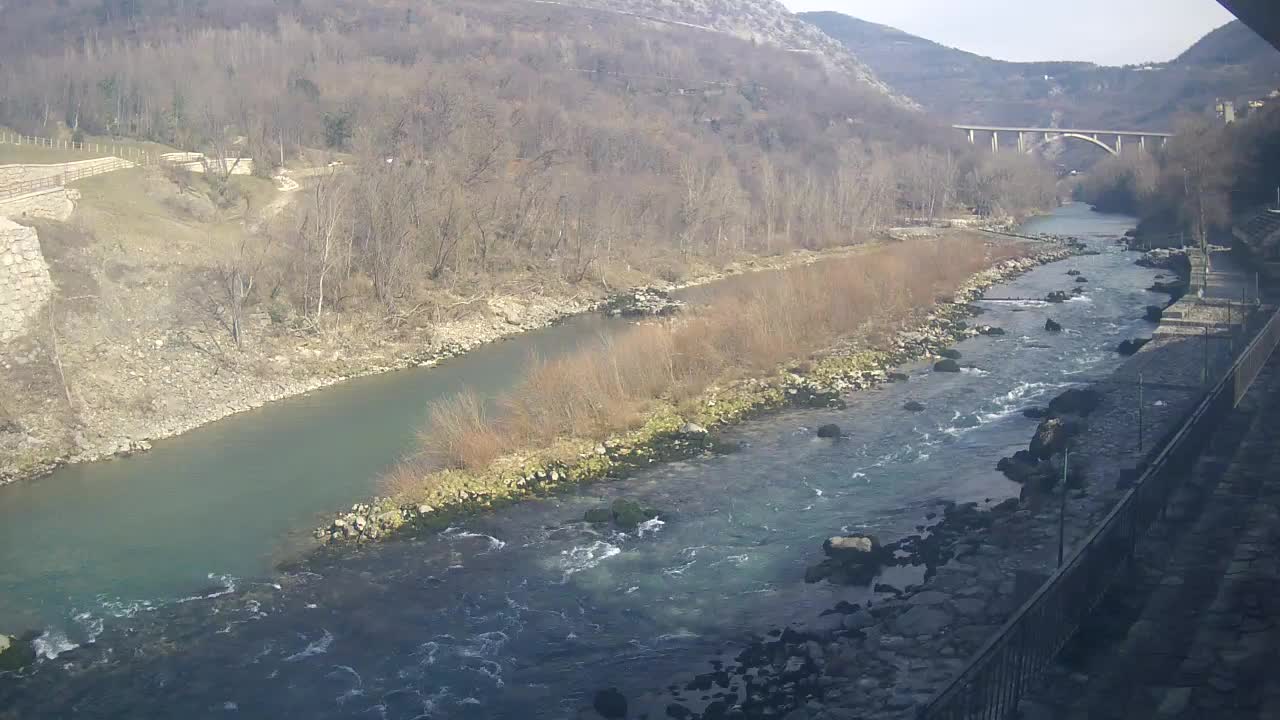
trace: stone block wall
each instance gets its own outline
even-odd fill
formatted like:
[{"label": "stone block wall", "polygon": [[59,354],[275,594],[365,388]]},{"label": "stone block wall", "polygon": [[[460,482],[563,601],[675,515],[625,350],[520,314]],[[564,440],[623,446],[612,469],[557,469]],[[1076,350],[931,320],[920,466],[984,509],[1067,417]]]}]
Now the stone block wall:
[{"label": "stone block wall", "polygon": [[42,253],[36,231],[0,217],[0,344],[27,332],[33,319],[39,314],[52,294],[53,285],[49,270]]}]

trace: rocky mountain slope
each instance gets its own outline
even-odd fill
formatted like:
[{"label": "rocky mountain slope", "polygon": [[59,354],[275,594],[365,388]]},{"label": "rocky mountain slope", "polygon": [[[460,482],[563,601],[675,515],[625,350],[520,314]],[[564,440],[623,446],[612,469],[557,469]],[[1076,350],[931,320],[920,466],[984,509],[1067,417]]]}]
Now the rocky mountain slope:
[{"label": "rocky mountain slope", "polygon": [[846,45],[889,85],[953,122],[983,122],[1024,125],[1048,124],[1153,129],[1169,129],[1178,114],[1206,112],[1218,98],[1233,99],[1240,108],[1280,87],[1280,54],[1244,25],[1236,21],[1214,31],[1172,61],[1139,66],[1109,67],[1080,62],[1019,63],[1002,61],[951,48],[902,31],[833,12],[817,12],[798,15]]},{"label": "rocky mountain slope", "polygon": [[629,15],[655,22],[697,27],[710,31],[723,32],[752,42],[777,46],[792,52],[816,54],[830,66],[838,68],[900,101],[903,105],[915,105],[911,101],[895,93],[890,84],[886,84],[846,45],[836,41],[813,24],[804,21],[776,0],[571,0],[554,4],[583,7]]}]

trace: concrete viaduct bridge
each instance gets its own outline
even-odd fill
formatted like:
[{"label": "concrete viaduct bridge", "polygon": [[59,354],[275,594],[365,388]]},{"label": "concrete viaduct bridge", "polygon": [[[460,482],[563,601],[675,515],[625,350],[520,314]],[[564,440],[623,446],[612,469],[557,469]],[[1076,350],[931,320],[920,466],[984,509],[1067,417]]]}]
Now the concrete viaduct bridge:
[{"label": "concrete viaduct bridge", "polygon": [[966,132],[969,144],[976,144],[977,134],[989,135],[992,151],[999,152],[1001,145],[1001,135],[1016,137],[1018,151],[1024,153],[1057,138],[1069,138],[1094,144],[1113,155],[1119,155],[1123,150],[1126,138],[1135,139],[1140,148],[1146,149],[1148,141],[1158,142],[1161,147],[1173,133],[1139,131],[1101,130],[1062,128],[1009,127],[968,125],[953,125],[955,129]]}]

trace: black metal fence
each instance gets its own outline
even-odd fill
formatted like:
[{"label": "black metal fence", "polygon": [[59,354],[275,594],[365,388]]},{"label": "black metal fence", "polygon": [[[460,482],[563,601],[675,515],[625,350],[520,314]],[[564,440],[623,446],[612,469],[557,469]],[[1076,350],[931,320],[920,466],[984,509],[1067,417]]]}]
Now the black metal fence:
[{"label": "black metal fence", "polygon": [[973,657],[965,669],[918,714],[927,720],[997,720],[1011,715],[1029,686],[1070,639],[1132,557],[1137,542],[1164,509],[1173,491],[1193,464],[1212,428],[1239,403],[1280,341],[1280,312],[1272,317],[1180,427],[1176,429],[1141,470],[1140,478],[1072,555]]}]

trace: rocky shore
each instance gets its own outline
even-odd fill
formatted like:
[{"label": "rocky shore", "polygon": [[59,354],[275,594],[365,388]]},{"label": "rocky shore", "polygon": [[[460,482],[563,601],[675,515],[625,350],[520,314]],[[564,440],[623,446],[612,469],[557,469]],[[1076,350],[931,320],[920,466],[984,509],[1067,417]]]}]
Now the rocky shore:
[{"label": "rocky shore", "polygon": [[899,333],[887,348],[876,350],[854,349],[838,350],[816,362],[795,363],[772,377],[747,380],[708,391],[688,418],[667,404],[658,408],[641,428],[603,441],[569,441],[568,455],[577,460],[548,462],[526,457],[507,457],[483,473],[452,471],[438,473],[424,497],[407,502],[385,497],[356,504],[313,533],[323,543],[338,544],[365,542],[412,530],[442,527],[457,516],[488,509],[565,486],[621,477],[654,463],[684,458],[716,449],[714,430],[768,412],[792,406],[826,406],[840,404],[842,394],[901,379],[894,368],[926,358],[943,358],[944,351],[956,341],[981,334],[997,334],[1000,329],[971,325],[966,321],[976,313],[970,303],[981,297],[986,288],[1021,274],[1041,264],[1060,260],[1081,251],[1081,245],[1068,241],[1046,245],[1034,256],[1007,261],[973,276],[959,291],[924,314],[913,328]]},{"label": "rocky shore", "polygon": [[[868,535],[834,536],[823,543],[824,560],[809,568],[806,581],[870,584],[884,566],[910,565],[924,568],[924,581],[905,588],[875,585],[876,598],[864,604],[840,603],[813,622],[776,628],[748,645],[729,662],[711,661],[712,671],[635,701],[657,714],[677,718],[782,717],[792,720],[846,720],[858,717],[913,719],[1055,568],[1060,520],[1064,520],[1066,551],[1089,533],[1129,487],[1152,445],[1139,445],[1134,414],[1136,383],[1131,382],[1140,368],[1163,387],[1146,389],[1147,437],[1162,437],[1178,425],[1200,398],[1179,388],[1198,384],[1196,345],[1153,343],[1138,349],[1137,354],[1163,353],[1126,362],[1109,383],[1067,390],[1030,415],[1042,420],[1025,449],[1000,464],[1026,463],[1022,497],[987,506],[945,504],[926,514],[934,525],[888,545]],[[1069,441],[1073,468],[1063,484],[1063,453]],[[1179,260],[1157,257],[1146,262],[1170,262],[1168,269],[1179,272]]]}]

